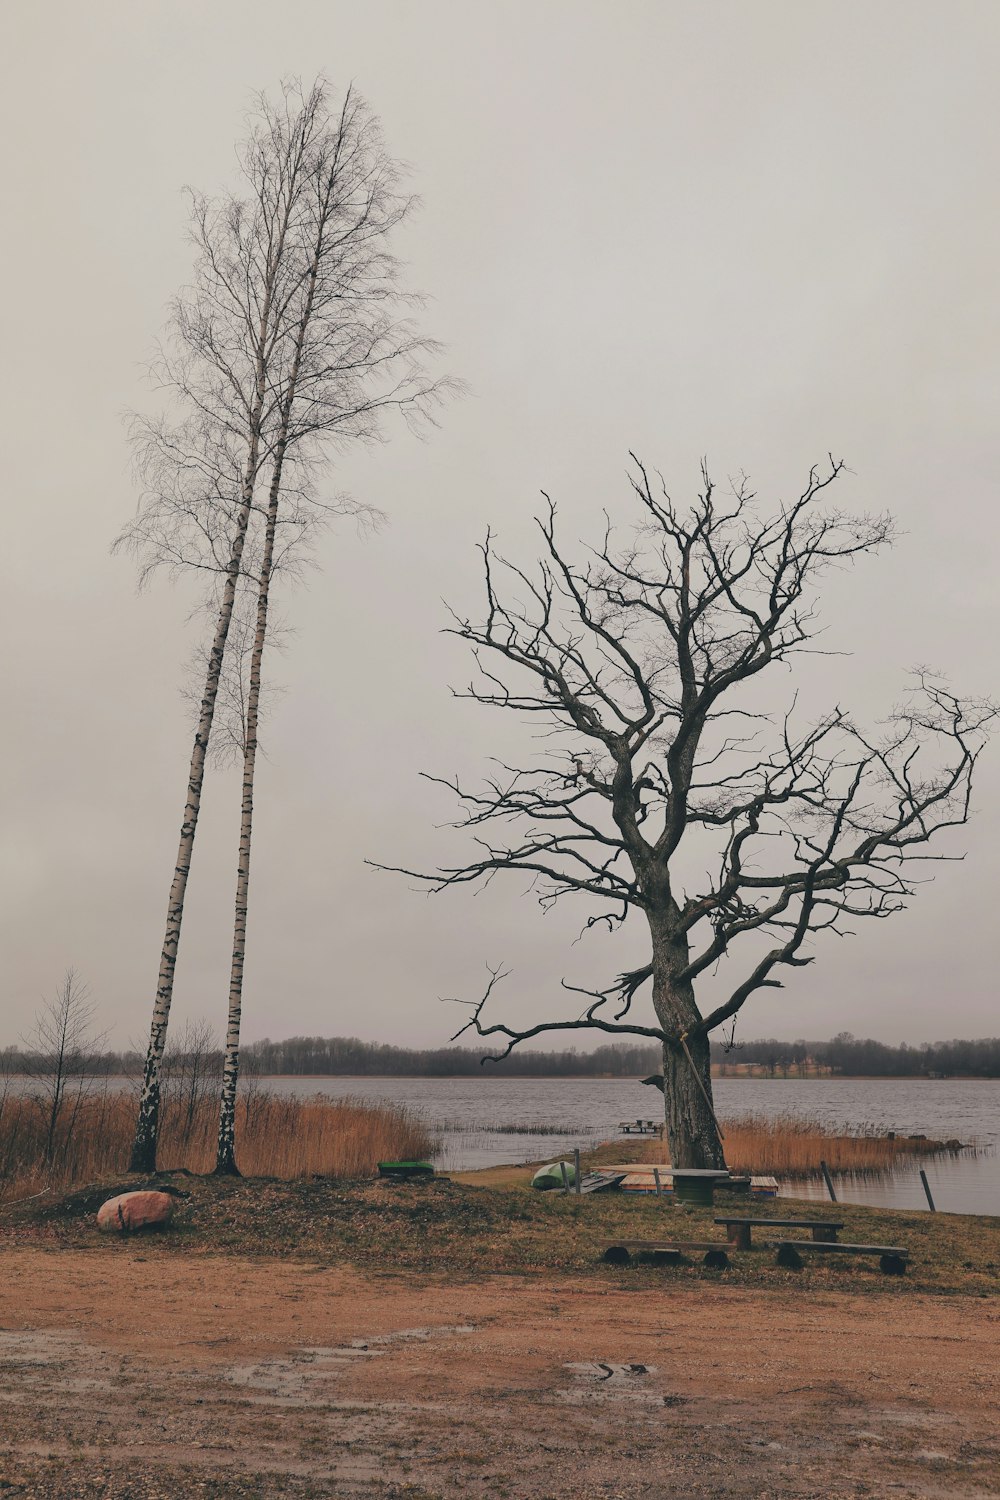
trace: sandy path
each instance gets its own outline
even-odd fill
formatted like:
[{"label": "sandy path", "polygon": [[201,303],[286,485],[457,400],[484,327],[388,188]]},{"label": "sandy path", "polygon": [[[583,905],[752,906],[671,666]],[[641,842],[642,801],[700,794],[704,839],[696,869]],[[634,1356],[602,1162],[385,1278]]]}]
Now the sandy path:
[{"label": "sandy path", "polygon": [[632,1290],[562,1281],[500,1279],[474,1286],[279,1262],[169,1255],[125,1244],[95,1252],[9,1251],[0,1260],[0,1496],[169,1496],[508,1497],[513,1500],[613,1497],[972,1496],[1000,1496],[1000,1309],[985,1299],[759,1293],[712,1286],[671,1288],[669,1272],[640,1272]]}]

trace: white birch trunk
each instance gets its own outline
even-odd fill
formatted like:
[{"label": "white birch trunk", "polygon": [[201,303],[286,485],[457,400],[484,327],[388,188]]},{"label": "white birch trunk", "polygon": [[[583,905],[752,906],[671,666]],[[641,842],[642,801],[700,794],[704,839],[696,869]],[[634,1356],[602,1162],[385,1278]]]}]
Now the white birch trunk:
[{"label": "white birch trunk", "polygon": [[280,453],[275,465],[270,494],[257,604],[256,629],[252,653],[246,719],[240,832],[233,946],[217,1152],[216,1173],[224,1175],[238,1175],[235,1157],[235,1109],[238,1078],[243,975],[245,955],[253,816],[253,798],[263,651],[266,637],[269,595],[280,484],[281,458]]},{"label": "white birch trunk", "polygon": [[259,432],[253,433],[238,523],[210,656],[200,714],[191,756],[187,795],[181,827],[177,858],[169,893],[166,924],[130,1167],[133,1172],[155,1171],[159,1125],[160,1095],[160,1066],[164,1052],[188,878],[200,809],[207,747],[209,743],[224,653],[233,611],[238,576],[249,522],[258,458]]}]

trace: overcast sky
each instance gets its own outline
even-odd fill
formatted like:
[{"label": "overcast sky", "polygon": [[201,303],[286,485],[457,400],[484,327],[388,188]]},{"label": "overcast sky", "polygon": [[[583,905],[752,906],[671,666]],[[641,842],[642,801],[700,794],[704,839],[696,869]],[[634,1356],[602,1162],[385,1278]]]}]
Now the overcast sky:
[{"label": "overcast sky", "polygon": [[[566,541],[591,537],[602,506],[625,518],[628,449],[663,471],[676,498],[694,493],[701,454],[719,477],[746,469],[764,499],[797,493],[810,464],[832,451],[851,465],[838,494],[846,508],[894,511],[903,534],[891,552],[831,581],[823,601],[828,643],[853,654],[826,668],[829,693],[870,722],[894,702],[909,666],[931,664],[963,691],[996,692],[1000,343],[1000,134],[996,127],[1000,7],[924,0],[452,3],[224,0],[45,0],[2,7],[4,545],[0,1043],[16,1041],[70,963],[88,980],[114,1042],[145,1041],[186,780],[192,726],[178,686],[196,634],[187,620],[194,595],[163,580],[139,597],[132,565],[108,549],[136,502],[120,414],[148,400],[142,371],[172,294],[190,273],[182,185],[213,191],[234,181],[233,146],[252,93],[292,73],[356,83],[382,118],[390,150],[410,161],[423,208],[399,243],[410,285],[429,294],[424,326],[448,346],[445,366],[471,388],[425,443],[396,430],[383,448],[344,456],[329,484],[386,509],[392,525],[365,541],[347,525],[324,538],[318,572],[280,602],[295,637],[272,668],[285,689],[262,736],[268,758],[259,768],[244,1023],[247,1038],[316,1032],[437,1046],[458,1014],[437,997],[479,993],[490,961],[513,969],[496,1011],[526,1022],[561,1005],[558,979],[599,986],[642,954],[641,934],[573,943],[587,910],[542,915],[517,884],[430,899],[362,862],[430,863],[469,847],[439,826],[450,810],[417,779],[420,769],[475,777],[495,748],[496,718],[448,695],[469,676],[461,644],[441,634],[444,598],[470,611],[479,597],[475,546],[491,521],[507,551],[531,557],[530,521],[543,486],[558,503]],[[840,1030],[907,1041],[997,1033],[1000,756],[984,758],[964,863],[941,866],[904,915],[818,947],[819,963],[749,1003],[740,1025],[744,1036],[822,1037]],[[233,770],[208,779],[177,974],[175,1016],[225,1021],[240,782]]]}]

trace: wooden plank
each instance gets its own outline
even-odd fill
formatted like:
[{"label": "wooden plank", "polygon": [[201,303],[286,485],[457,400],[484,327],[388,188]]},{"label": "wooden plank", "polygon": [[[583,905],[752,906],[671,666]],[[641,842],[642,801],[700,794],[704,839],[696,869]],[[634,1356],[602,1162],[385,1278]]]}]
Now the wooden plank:
[{"label": "wooden plank", "polygon": [[668,1162],[649,1163],[645,1162],[609,1164],[601,1170],[614,1171],[630,1174],[652,1174],[654,1167],[660,1172],[661,1176],[665,1175],[669,1177],[672,1173],[672,1165]]},{"label": "wooden plank", "polygon": [[672,1170],[675,1176],[701,1180],[729,1178],[730,1174],[728,1169],[695,1169],[677,1168]]},{"label": "wooden plank", "polygon": [[837,1253],[883,1255],[888,1255],[905,1259],[909,1259],[909,1251],[901,1247],[850,1244],[841,1242],[827,1242],[808,1240],[786,1240],[767,1241],[768,1248],[779,1248],[783,1246],[790,1246],[800,1253]]},{"label": "wooden plank", "polygon": [[838,1230],[844,1227],[843,1222],[812,1220],[803,1220],[767,1218],[758,1218],[746,1216],[720,1216],[714,1218],[713,1222],[717,1224],[736,1224],[756,1226],[789,1227],[804,1228],[821,1227]]},{"label": "wooden plank", "polygon": [[729,1240],[739,1248],[747,1250],[751,1248],[752,1228],[768,1228],[789,1227],[810,1229],[813,1241],[835,1242],[839,1231],[844,1224],[827,1221],[740,1217],[727,1216],[714,1218],[714,1222],[726,1226]]},{"label": "wooden plank", "polygon": [[654,1252],[676,1250],[704,1250],[717,1249],[726,1250],[730,1248],[728,1241],[717,1239],[710,1241],[683,1241],[671,1239],[648,1241],[615,1239],[603,1242],[602,1249],[617,1247],[639,1252]]},{"label": "wooden plank", "polygon": [[833,1252],[861,1255],[878,1255],[881,1273],[889,1275],[904,1275],[909,1261],[909,1252],[901,1247],[870,1246],[814,1241],[785,1240],[771,1243],[771,1248],[777,1249],[776,1264],[791,1269],[801,1269],[803,1253],[816,1252],[826,1253]]}]

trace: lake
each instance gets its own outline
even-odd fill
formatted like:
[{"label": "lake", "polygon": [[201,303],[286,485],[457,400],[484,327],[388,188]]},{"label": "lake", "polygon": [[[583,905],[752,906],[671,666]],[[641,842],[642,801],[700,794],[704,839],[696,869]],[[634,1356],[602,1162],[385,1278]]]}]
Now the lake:
[{"label": "lake", "polygon": [[[662,1116],[662,1102],[656,1090],[633,1079],[579,1078],[503,1078],[488,1075],[471,1078],[266,1078],[260,1084],[274,1092],[391,1101],[412,1110],[440,1135],[442,1149],[436,1159],[442,1170],[457,1170],[558,1157],[617,1136],[620,1120]],[[986,1149],[981,1155],[949,1155],[923,1162],[938,1210],[1000,1215],[1000,1080],[718,1079],[713,1082],[717,1111],[724,1127],[726,1117],[749,1112],[770,1116],[791,1113],[854,1133],[869,1128],[976,1142]],[[843,1202],[919,1210],[927,1208],[916,1166],[879,1180],[840,1177],[835,1184]],[[786,1189],[792,1196],[826,1198],[824,1185],[796,1182]]]}]

